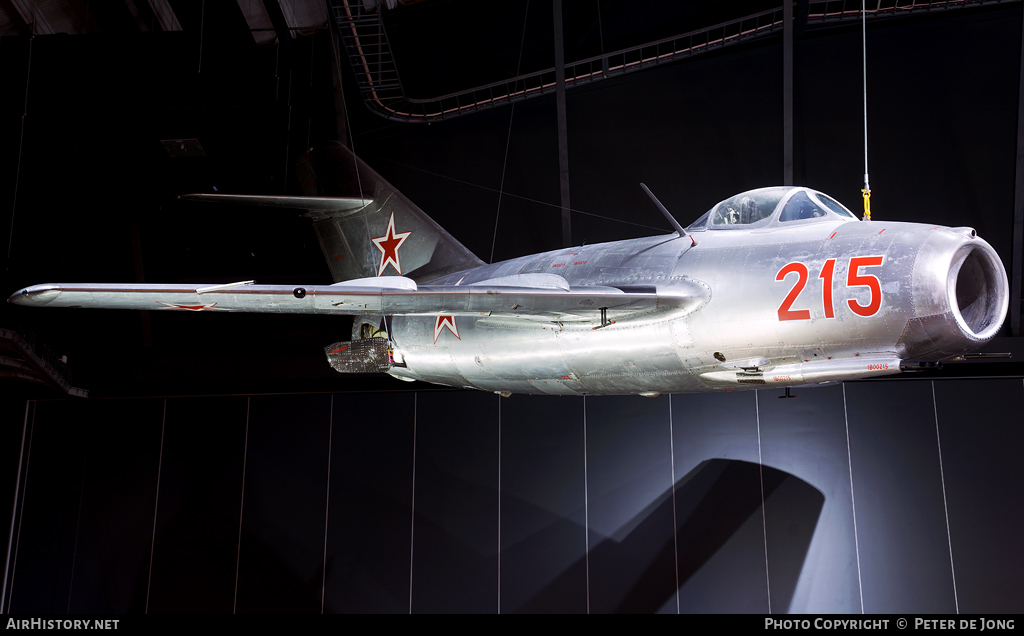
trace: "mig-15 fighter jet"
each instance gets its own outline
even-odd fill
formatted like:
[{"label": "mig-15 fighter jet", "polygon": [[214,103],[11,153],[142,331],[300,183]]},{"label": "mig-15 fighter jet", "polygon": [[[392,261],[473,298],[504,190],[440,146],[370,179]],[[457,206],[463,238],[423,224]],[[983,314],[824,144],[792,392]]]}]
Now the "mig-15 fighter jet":
[{"label": "mig-15 fighter jet", "polygon": [[343,149],[359,177],[356,197],[308,197],[192,195],[182,198],[299,209],[312,220],[335,285],[259,285],[250,281],[220,285],[84,283],[41,284],[16,291],[9,301],[24,306],[353,315],[352,337],[325,347],[329,364],[342,373],[385,372],[396,378],[497,392],[571,395],[642,394],[750,389],[821,384],[899,373],[903,369],[949,359],[977,349],[999,331],[1008,307],[1008,279],[997,253],[971,229],[888,221],[863,222],[833,198],[805,187],[765,187],[725,199],[684,229],[664,211],[677,230],[674,234],[562,249],[486,265],[354,155]]}]

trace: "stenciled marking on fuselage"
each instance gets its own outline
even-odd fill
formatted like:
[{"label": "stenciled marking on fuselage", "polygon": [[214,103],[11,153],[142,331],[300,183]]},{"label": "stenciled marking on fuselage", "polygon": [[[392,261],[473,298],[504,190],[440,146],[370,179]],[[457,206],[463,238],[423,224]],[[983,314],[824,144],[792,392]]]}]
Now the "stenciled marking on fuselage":
[{"label": "stenciled marking on fuselage", "polygon": [[[846,300],[850,310],[862,317],[872,317],[881,309],[882,293],[879,278],[872,274],[860,274],[860,268],[881,266],[885,257],[881,255],[873,256],[850,257],[848,264],[846,288],[868,287],[870,291],[870,298],[867,304],[863,305],[853,298]],[[809,275],[808,267],[800,261],[793,261],[783,266],[776,275],[775,281],[783,282],[789,274],[796,273],[799,277],[777,310],[779,321],[808,320],[812,317],[809,309],[791,309],[806,285]],[[836,258],[824,261],[818,278],[822,280],[822,306],[825,318],[834,318],[833,283]]]}]

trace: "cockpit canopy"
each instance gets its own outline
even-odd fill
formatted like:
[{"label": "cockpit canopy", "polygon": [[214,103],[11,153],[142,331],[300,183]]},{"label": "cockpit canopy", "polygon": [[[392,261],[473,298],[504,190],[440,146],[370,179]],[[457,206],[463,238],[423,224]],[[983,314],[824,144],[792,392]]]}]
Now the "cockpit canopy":
[{"label": "cockpit canopy", "polygon": [[745,229],[764,227],[774,222],[785,223],[818,219],[823,220],[830,219],[857,220],[856,216],[838,202],[825,194],[806,188],[785,186],[762,188],[744,192],[719,203],[687,228],[687,231]]}]

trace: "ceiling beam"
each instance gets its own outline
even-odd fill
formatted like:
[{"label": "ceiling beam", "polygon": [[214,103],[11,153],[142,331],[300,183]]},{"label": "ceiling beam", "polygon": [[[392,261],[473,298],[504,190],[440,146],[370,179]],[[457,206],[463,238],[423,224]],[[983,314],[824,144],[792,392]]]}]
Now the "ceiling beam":
[{"label": "ceiling beam", "polygon": [[35,25],[32,29],[33,34],[43,35],[44,34],[52,34],[56,32],[46,19],[44,15],[37,9],[36,4],[30,0],[10,0],[12,5],[26,25]]},{"label": "ceiling beam", "polygon": [[269,17],[281,44],[283,49],[287,52],[291,51],[292,40],[289,26],[278,0],[263,0],[263,3]]}]

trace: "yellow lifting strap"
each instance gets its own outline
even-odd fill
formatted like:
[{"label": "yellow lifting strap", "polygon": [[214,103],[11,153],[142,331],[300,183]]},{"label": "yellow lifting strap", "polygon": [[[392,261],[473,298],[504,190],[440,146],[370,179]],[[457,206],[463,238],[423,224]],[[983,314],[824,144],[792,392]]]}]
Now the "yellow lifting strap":
[{"label": "yellow lifting strap", "polygon": [[864,211],[863,220],[867,221],[871,221],[870,200],[871,193],[870,189],[862,189],[863,198],[864,202]]}]

